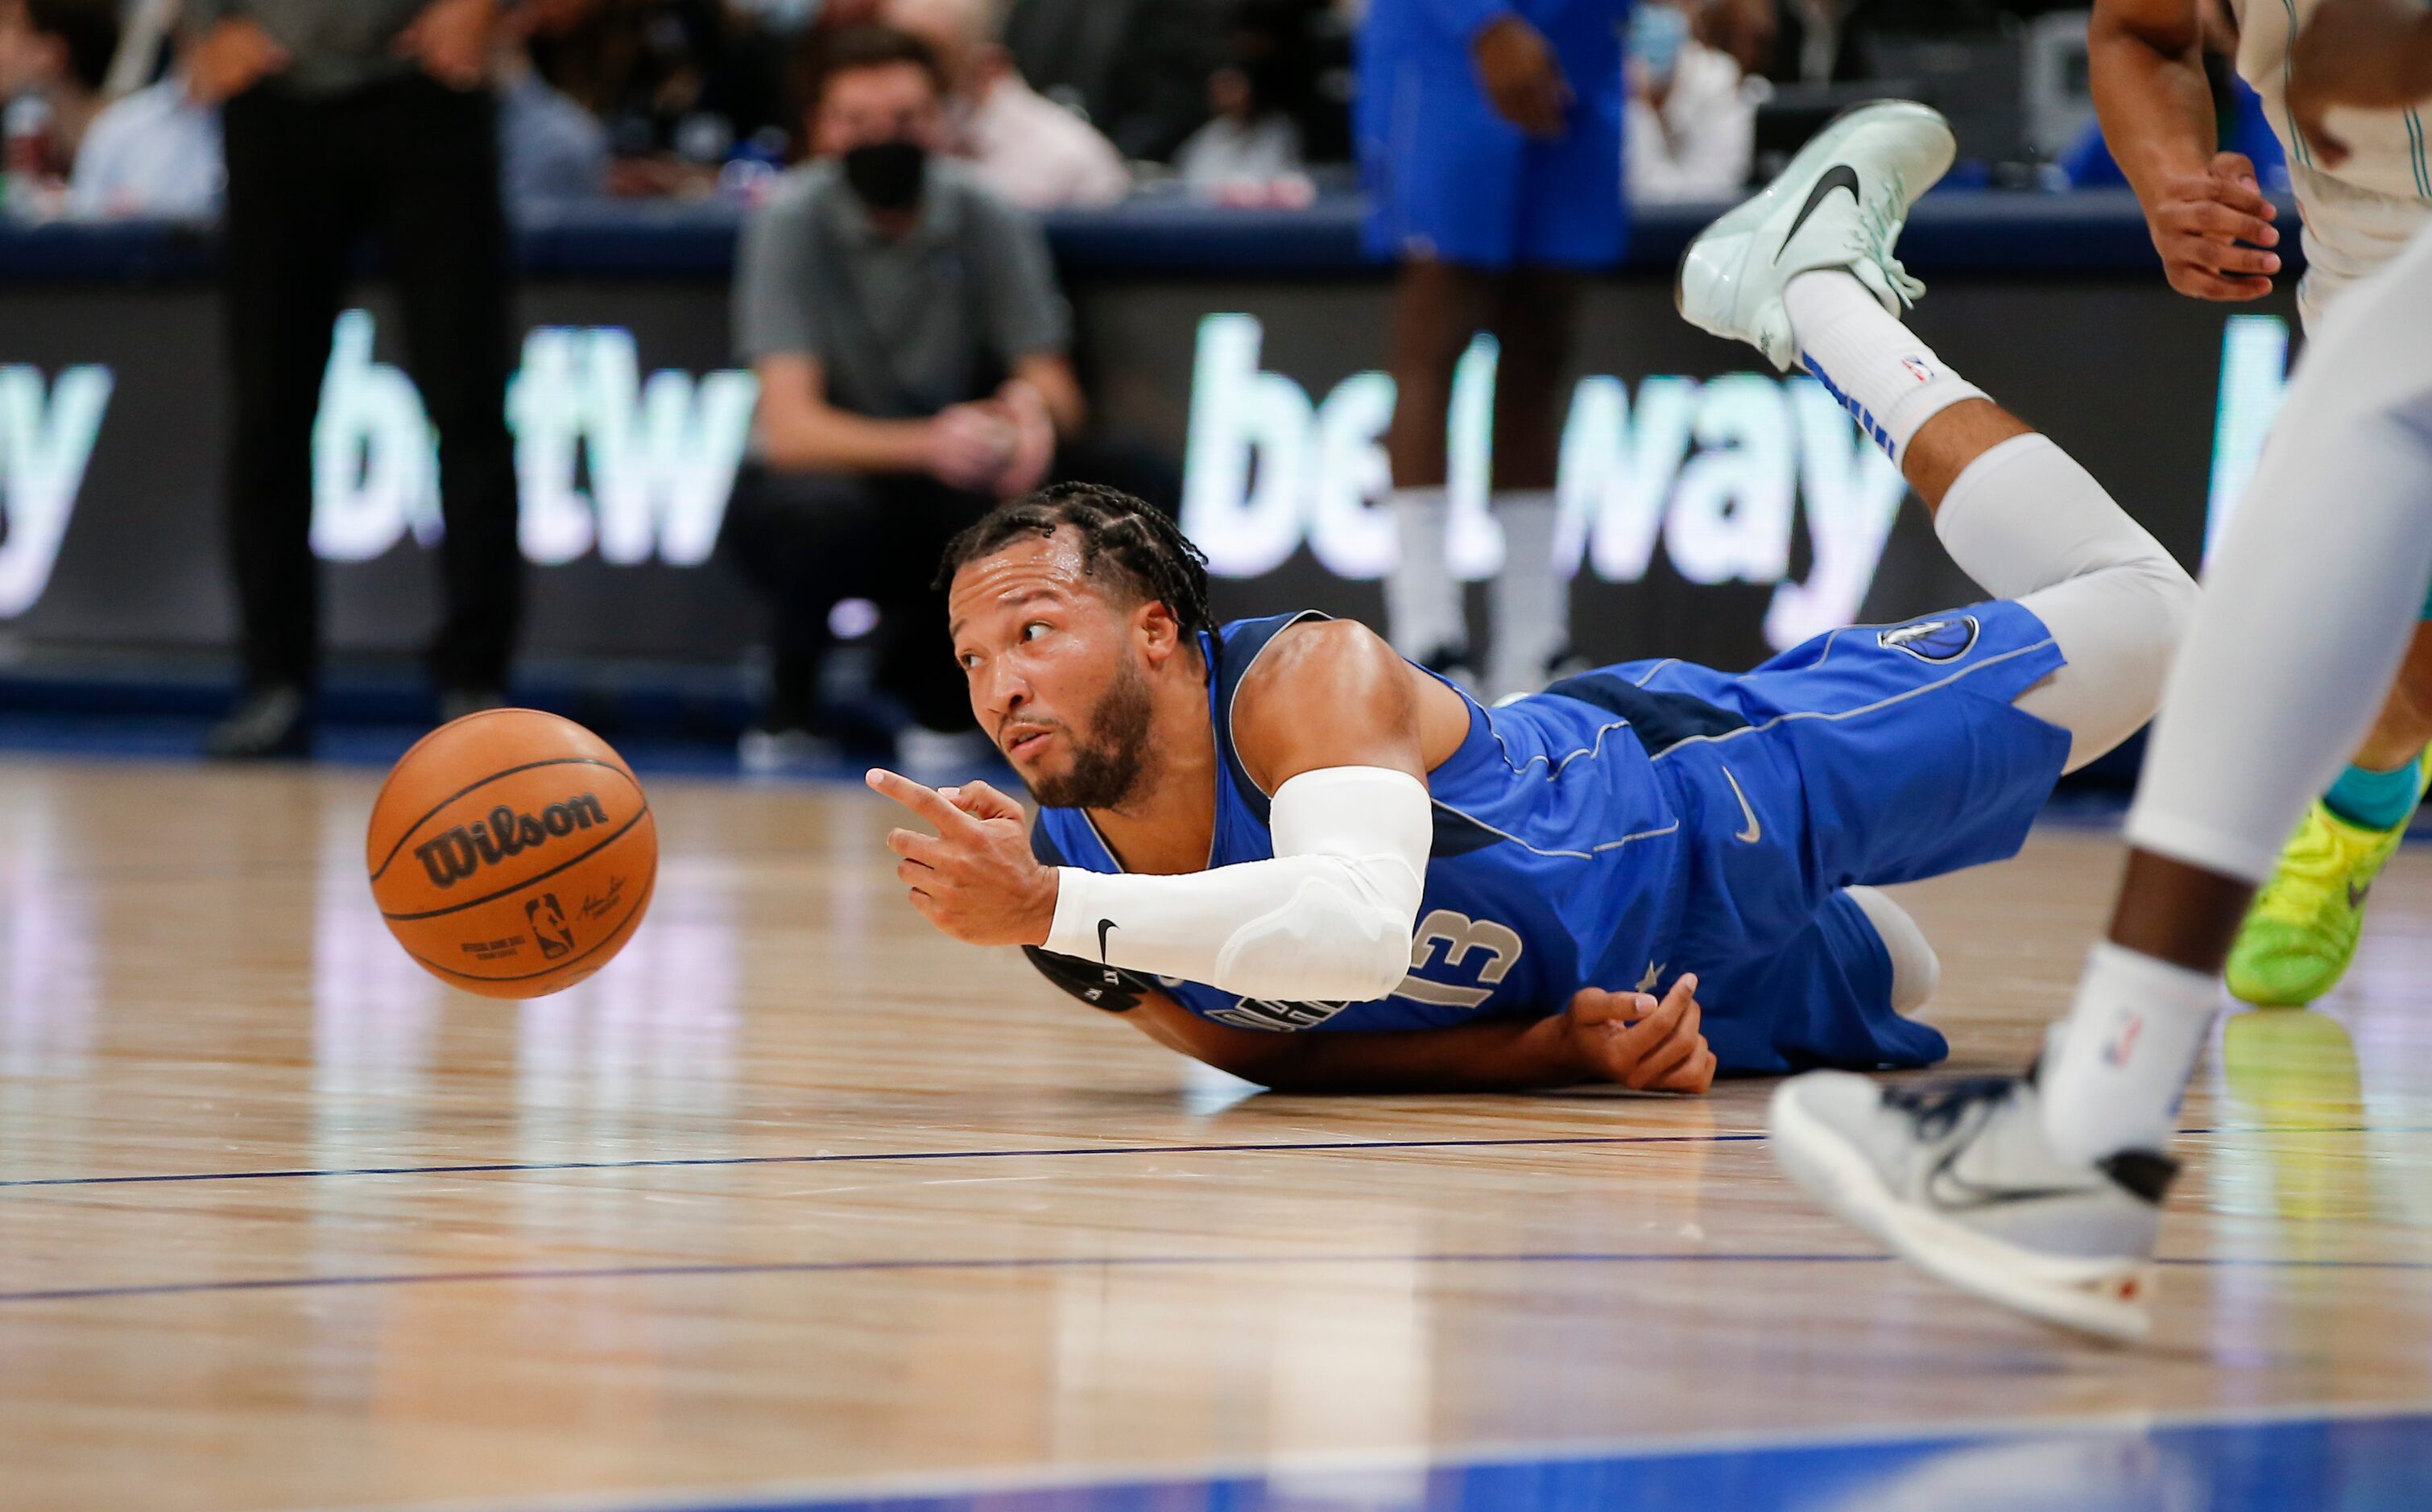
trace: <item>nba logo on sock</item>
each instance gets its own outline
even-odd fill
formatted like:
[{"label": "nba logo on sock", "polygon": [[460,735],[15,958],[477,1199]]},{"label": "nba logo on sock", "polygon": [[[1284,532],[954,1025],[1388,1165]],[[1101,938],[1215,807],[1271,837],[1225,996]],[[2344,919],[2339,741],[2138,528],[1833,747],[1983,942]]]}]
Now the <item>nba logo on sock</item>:
[{"label": "nba logo on sock", "polygon": [[2140,1033],[2143,1020],[2141,1015],[2130,1013],[2123,1019],[2118,1031],[2104,1047],[2103,1057],[2106,1063],[2115,1067],[2124,1067],[2133,1053],[2136,1043]]},{"label": "nba logo on sock", "polygon": [[1899,649],[1926,662],[1939,664],[1951,662],[1965,655],[1975,644],[1980,631],[1979,622],[1971,615],[1951,619],[1934,619],[1879,631],[1878,643],[1886,649]]},{"label": "nba logo on sock", "polygon": [[1902,365],[1921,384],[1931,384],[1938,375],[1934,367],[1920,357],[1909,356],[1901,359]]}]

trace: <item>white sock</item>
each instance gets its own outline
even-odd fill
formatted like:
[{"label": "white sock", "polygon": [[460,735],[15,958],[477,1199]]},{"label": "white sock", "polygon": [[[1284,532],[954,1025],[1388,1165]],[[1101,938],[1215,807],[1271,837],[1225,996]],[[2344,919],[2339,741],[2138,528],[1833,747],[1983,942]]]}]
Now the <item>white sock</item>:
[{"label": "white sock", "polygon": [[1389,498],[1396,522],[1399,547],[1395,564],[1384,580],[1388,638],[1397,652],[1414,659],[1429,657],[1448,649],[1465,648],[1468,639],[1460,584],[1451,572],[1447,552],[1450,506],[1445,488],[1394,489]]},{"label": "white sock", "polygon": [[2046,1137],[2062,1158],[2090,1163],[2127,1149],[2163,1151],[2174,1131],[2176,1109],[2214,1017],[2220,995],[2219,980],[2104,941],[2093,946],[2069,1016],[2046,1048],[2038,1078]]},{"label": "white sock", "polygon": [[1919,428],[1944,409],[1964,399],[1987,397],[1983,391],[1948,369],[1928,345],[1884,310],[1874,294],[1848,272],[1837,268],[1812,271],[1793,277],[1783,292],[1801,362],[1857,420],[1861,428],[1898,462]]},{"label": "white sock", "polygon": [[1553,565],[1552,555],[1557,524],[1557,497],[1552,490],[1497,492],[1491,505],[1505,537],[1505,561],[1492,586],[1493,667],[1488,681],[1491,700],[1543,689],[1548,664],[1569,642],[1570,582]]}]

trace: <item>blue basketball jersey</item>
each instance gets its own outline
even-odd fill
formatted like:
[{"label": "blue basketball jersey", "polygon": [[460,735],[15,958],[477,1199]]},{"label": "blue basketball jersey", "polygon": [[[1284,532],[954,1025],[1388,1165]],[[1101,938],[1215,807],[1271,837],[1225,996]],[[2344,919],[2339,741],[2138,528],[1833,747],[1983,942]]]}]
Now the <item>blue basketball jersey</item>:
[{"label": "blue basketball jersey", "polygon": [[[1541,697],[1490,711],[1470,700],[1471,727],[1456,753],[1427,775],[1436,826],[1409,976],[1391,997],[1359,1003],[1249,1000],[1194,982],[1163,982],[1161,988],[1201,1016],[1240,1027],[1272,1030],[1408,1030],[1453,1024],[1497,1013],[1541,1014],[1562,1005],[1581,983],[1637,983],[1655,963],[1654,944],[1671,927],[1678,905],[1680,828],[1639,742],[1615,714],[1572,698]],[[1211,867],[1273,858],[1268,798],[1249,777],[1233,747],[1229,714],[1240,681],[1280,630],[1316,614],[1303,613],[1231,623],[1208,642],[1210,711],[1222,761]],[[1122,869],[1082,811],[1044,809],[1034,830],[1034,849],[1043,862],[1110,873]]]},{"label": "blue basketball jersey", "polygon": [[[1067,992],[1113,1012],[1157,989],[1211,1021],[1264,1031],[1415,1031],[1499,1015],[1540,1016],[1562,1011],[1579,987],[1663,992],[1685,971],[1698,974],[1704,1033],[1725,1072],[1777,1072],[1815,1066],[1916,1067],[1948,1052],[1940,1033],[1894,1010],[1889,955],[1846,887],[1934,876],[2015,854],[2069,755],[2069,733],[2015,707],[2017,696],[2067,665],[2048,629],[2023,605],[2001,600],[1900,625],[1836,630],[1737,676],[1668,660],[1602,667],[1491,710],[1466,698],[1471,724],[1458,750],[1427,775],[1435,830],[1408,977],[1388,998],[1352,1003],[1265,1001],[1029,949],[1035,965]],[[1305,613],[1233,623],[1203,642],[1220,767],[1211,866],[1272,858],[1268,803],[1234,750],[1230,716],[1241,680],[1264,649]],[[1122,868],[1082,811],[1042,809],[1032,835],[1040,861],[1112,874]]]}]

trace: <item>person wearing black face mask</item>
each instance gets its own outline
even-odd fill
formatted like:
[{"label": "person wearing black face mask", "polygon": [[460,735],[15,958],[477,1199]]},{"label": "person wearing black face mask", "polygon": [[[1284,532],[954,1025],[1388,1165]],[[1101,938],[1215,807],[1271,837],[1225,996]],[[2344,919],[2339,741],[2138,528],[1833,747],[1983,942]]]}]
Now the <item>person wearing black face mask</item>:
[{"label": "person wearing black face mask", "polygon": [[930,582],[943,541],[996,503],[1056,477],[1086,476],[1172,503],[1172,473],[1109,454],[1080,436],[1086,406],[1068,357],[1072,319],[1037,223],[983,188],[966,166],[938,153],[947,134],[940,69],[928,44],[900,30],[870,25],[823,38],[807,126],[813,160],[790,174],[745,228],[735,295],[735,343],[762,382],[753,459],[738,479],[720,538],[723,554],[772,608],[775,683],[763,722],[744,741],[747,766],[782,766],[819,750],[815,692],[838,601],[874,599],[881,613],[880,681],[911,717],[898,739],[898,761],[938,774],[986,760]]},{"label": "person wearing black face mask", "polygon": [[848,185],[870,210],[885,211],[904,210],[918,201],[925,182],[928,160],[927,148],[918,140],[905,138],[856,145],[843,156],[842,166]]}]

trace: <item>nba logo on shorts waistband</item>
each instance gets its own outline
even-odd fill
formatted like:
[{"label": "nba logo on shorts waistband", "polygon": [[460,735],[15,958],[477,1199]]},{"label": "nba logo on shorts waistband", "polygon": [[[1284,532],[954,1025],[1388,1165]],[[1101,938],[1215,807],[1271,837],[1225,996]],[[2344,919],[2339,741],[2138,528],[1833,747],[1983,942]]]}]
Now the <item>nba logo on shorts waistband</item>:
[{"label": "nba logo on shorts waistband", "polygon": [[1980,633],[1979,622],[1973,615],[1955,618],[1929,620],[1878,631],[1878,643],[1885,648],[1897,648],[1926,662],[1937,664],[1951,663],[1964,656],[1975,645]]}]

